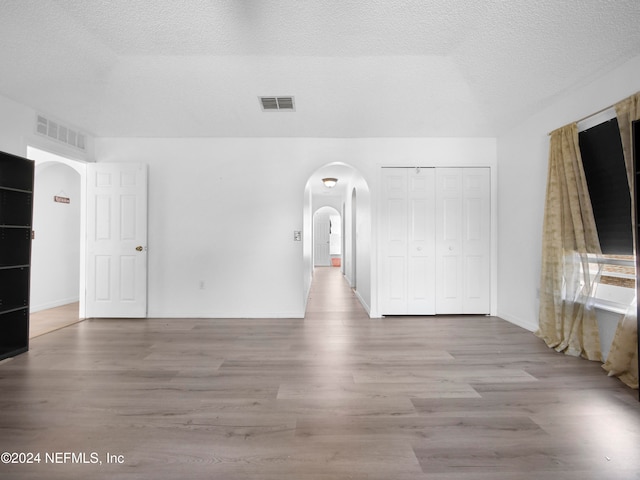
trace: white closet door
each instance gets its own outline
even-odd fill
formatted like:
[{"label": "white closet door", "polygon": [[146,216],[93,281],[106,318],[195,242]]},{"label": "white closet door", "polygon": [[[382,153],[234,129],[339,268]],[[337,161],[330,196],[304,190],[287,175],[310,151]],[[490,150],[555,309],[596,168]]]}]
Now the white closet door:
[{"label": "white closet door", "polygon": [[435,239],[434,235],[435,221],[435,169],[431,168],[408,169],[408,243],[407,247],[408,265],[408,303],[407,314],[426,315],[435,314]]},{"label": "white closet door", "polygon": [[381,223],[383,256],[381,281],[382,293],[381,310],[383,314],[403,314],[426,315],[435,313],[435,240],[433,235],[435,224],[434,204],[435,198],[435,174],[433,168],[412,169],[402,168],[383,169],[382,221]]},{"label": "white closet door", "polygon": [[436,181],[436,314],[477,314],[490,313],[490,170],[486,168],[437,168]]},{"label": "white closet door", "polygon": [[438,168],[436,174],[436,276],[438,280],[436,286],[436,314],[448,314],[463,313],[463,300],[462,281],[463,277],[462,204],[462,168]]},{"label": "white closet door", "polygon": [[381,291],[380,311],[383,315],[400,314],[424,315],[439,314],[481,314],[490,312],[490,168],[389,168],[382,170],[381,235],[382,260],[380,281]]},{"label": "white closet door", "polygon": [[491,225],[490,202],[490,172],[488,168],[468,168],[463,170],[463,219],[464,263],[463,308],[462,313],[490,313],[490,239]]},{"label": "white closet door", "polygon": [[408,202],[407,169],[399,168],[384,168],[382,172],[381,241],[383,252],[380,284],[382,293],[380,306],[382,314],[407,314],[407,235],[408,215],[407,208]]}]

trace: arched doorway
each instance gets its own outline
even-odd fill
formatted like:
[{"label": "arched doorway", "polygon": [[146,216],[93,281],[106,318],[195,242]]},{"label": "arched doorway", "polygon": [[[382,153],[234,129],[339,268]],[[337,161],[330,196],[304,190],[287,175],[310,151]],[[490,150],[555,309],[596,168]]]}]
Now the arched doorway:
[{"label": "arched doorway", "polygon": [[30,337],[34,337],[76,322],[83,317],[84,267],[84,202],[85,166],[83,162],[73,160],[28,146],[27,157],[35,161],[34,205],[33,228],[31,284],[31,302]]},{"label": "arched doorway", "polygon": [[[304,190],[303,217],[303,259],[304,303],[306,304],[312,280],[315,265],[314,254],[314,213],[321,207],[331,207],[338,215],[342,213],[341,226],[341,265],[344,276],[367,312],[371,312],[371,265],[372,257],[371,244],[371,201],[368,183],[356,169],[346,163],[336,162],[320,167],[309,177]],[[323,178],[337,178],[337,183],[332,188],[323,184]]]}]

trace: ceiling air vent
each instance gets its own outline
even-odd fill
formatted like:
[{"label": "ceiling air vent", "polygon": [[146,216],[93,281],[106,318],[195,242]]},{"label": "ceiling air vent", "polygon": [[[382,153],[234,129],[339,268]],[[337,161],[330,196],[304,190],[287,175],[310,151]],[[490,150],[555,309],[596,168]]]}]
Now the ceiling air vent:
[{"label": "ceiling air vent", "polygon": [[261,105],[263,111],[295,111],[294,99],[291,95],[287,97],[259,97]]},{"label": "ceiling air vent", "polygon": [[78,131],[57,121],[52,120],[42,115],[38,114],[36,117],[36,133],[63,143],[84,151],[86,150],[86,139],[85,134]]}]

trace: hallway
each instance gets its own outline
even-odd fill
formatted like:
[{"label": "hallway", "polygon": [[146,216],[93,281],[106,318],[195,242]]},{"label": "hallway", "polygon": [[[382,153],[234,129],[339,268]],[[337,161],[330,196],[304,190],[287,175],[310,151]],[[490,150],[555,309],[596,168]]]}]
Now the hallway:
[{"label": "hallway", "polygon": [[333,319],[348,320],[360,320],[369,318],[366,312],[346,282],[338,267],[315,267],[313,280],[307,306],[305,317],[306,320],[322,319],[327,320],[328,315],[334,316],[338,315]]},{"label": "hallway", "polygon": [[[13,480],[100,479],[347,480],[410,480],[637,479],[640,463],[636,448],[640,439],[640,411],[635,393],[604,373],[599,364],[557,354],[530,333],[495,317],[401,317],[369,319],[337,268],[317,268],[305,319],[90,319],[35,338],[28,353],[0,363],[0,452],[40,452],[40,464],[0,464],[0,477]],[[45,462],[45,455],[57,452],[82,454],[87,463],[70,461]]]}]

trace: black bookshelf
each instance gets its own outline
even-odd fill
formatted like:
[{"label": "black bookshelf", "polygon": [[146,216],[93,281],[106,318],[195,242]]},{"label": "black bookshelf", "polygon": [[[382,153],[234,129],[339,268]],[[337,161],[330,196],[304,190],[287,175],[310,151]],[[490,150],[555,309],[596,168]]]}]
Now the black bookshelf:
[{"label": "black bookshelf", "polygon": [[33,205],[34,162],[11,154],[0,152],[0,360],[27,351],[29,344],[29,302],[31,241]]}]

